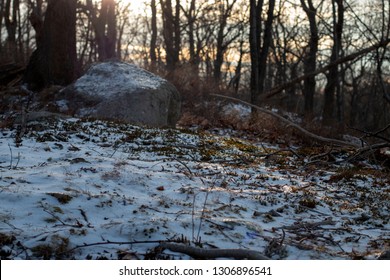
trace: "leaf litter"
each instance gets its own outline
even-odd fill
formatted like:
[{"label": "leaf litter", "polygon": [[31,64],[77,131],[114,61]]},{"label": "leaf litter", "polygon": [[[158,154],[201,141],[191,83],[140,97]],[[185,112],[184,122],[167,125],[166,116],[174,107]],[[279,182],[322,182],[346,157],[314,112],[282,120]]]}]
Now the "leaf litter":
[{"label": "leaf litter", "polygon": [[[347,163],[323,165],[308,161],[310,153],[299,147],[288,147],[246,139],[227,130],[202,131],[187,129],[156,129],[94,120],[66,119],[47,119],[29,123],[20,142],[16,142],[18,129],[2,130],[0,139],[0,259],[190,259],[188,255],[159,248],[159,242],[178,242],[201,248],[240,249],[255,250],[272,259],[375,259],[390,247],[390,228],[389,224],[390,192],[389,176],[377,166],[367,164],[358,168]],[[341,152],[338,156],[342,158],[348,152]]]}]

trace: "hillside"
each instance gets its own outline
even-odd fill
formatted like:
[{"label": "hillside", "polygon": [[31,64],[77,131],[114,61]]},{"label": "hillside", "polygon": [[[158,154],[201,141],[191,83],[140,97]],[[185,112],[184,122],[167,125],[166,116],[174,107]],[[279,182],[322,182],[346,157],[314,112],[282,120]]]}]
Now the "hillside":
[{"label": "hillside", "polygon": [[[213,249],[236,249],[253,250],[271,259],[374,259],[390,248],[390,185],[389,176],[379,167],[367,162],[361,162],[353,165],[347,160],[350,151],[339,149],[331,152],[327,147],[315,146],[311,147],[289,146],[266,143],[255,138],[245,139],[246,134],[224,129],[201,130],[195,129],[155,129],[100,121],[46,118],[28,123],[22,132],[17,129],[3,129],[0,135],[0,258],[6,259],[189,259],[188,253],[173,252],[167,244],[177,244],[200,248],[206,255]],[[315,160],[315,156],[326,153],[333,159],[327,162]]]}]

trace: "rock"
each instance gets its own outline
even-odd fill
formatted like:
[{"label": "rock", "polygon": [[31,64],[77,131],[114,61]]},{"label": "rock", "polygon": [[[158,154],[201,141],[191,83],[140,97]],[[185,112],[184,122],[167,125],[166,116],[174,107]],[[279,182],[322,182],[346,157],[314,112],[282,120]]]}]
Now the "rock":
[{"label": "rock", "polygon": [[61,95],[67,100],[69,109],[78,117],[90,117],[100,119],[122,121],[128,123],[139,124],[157,127],[174,127],[179,118],[181,105],[180,94],[172,84],[162,78],[155,75],[132,64],[121,62],[105,62],[95,64],[81,77],[76,82],[64,89]]}]

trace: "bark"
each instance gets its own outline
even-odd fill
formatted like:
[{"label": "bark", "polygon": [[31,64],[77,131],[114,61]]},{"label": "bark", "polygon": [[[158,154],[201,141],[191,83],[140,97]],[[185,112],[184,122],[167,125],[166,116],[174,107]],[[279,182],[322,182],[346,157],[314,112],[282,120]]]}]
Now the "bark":
[{"label": "bark", "polygon": [[[335,92],[340,81],[339,78],[339,74],[338,63],[329,68],[329,71],[327,75],[327,82],[324,93],[323,123],[328,125],[332,122],[334,118],[335,98]],[[344,11],[343,0],[332,0],[333,10],[333,15],[334,19],[333,28],[333,42],[332,53],[330,59],[331,64],[338,59],[342,48],[341,42],[343,29],[344,17]],[[337,3],[337,12],[335,7]]]},{"label": "bark", "polygon": [[29,16],[29,20],[35,32],[35,36],[36,46],[38,47],[41,43],[43,31],[43,27],[44,19],[42,8],[43,10],[43,1],[41,0],[33,1],[31,0],[29,1],[31,9],[31,12]]},{"label": "bark", "polygon": [[165,46],[167,70],[171,72],[175,69],[179,61],[180,46],[181,42],[180,33],[180,1],[176,0],[175,13],[173,12],[172,1],[170,0],[160,0],[162,10],[163,18],[163,34]]},{"label": "bark", "polygon": [[152,70],[155,70],[156,65],[157,61],[156,46],[157,48],[157,11],[156,0],[152,0],[151,3],[151,32],[152,30],[150,45],[150,57]]},{"label": "bark", "polygon": [[236,94],[238,93],[241,79],[242,66],[243,62],[244,50],[244,44],[245,42],[242,38],[240,41],[240,46],[239,51],[240,55],[238,61],[237,60],[237,65],[235,69],[235,74],[229,83],[229,87],[233,87],[234,91]]},{"label": "bark", "polygon": [[16,33],[18,24],[19,16],[18,18],[20,1],[18,0],[6,0],[5,4],[4,15],[4,19],[5,25],[7,32],[7,37],[5,45],[5,50],[8,58],[12,58],[13,61],[16,62],[19,60],[19,51],[17,47],[16,40]]},{"label": "bark", "polygon": [[256,103],[257,97],[259,93],[259,67],[260,69],[259,61],[260,43],[261,27],[261,23],[262,19],[261,14],[263,6],[263,1],[258,2],[255,0],[250,0],[250,14],[249,18],[250,24],[250,32],[249,36],[250,46],[251,70],[250,90],[251,92],[251,102],[252,104]]},{"label": "bark", "polygon": [[216,54],[214,62],[214,79],[216,84],[218,85],[220,81],[221,77],[221,70],[224,60],[224,56],[230,43],[239,36],[239,32],[238,35],[233,35],[233,38],[227,40],[227,35],[232,32],[232,30],[226,31],[227,26],[229,17],[232,15],[232,11],[235,4],[238,0],[235,0],[230,3],[227,0],[226,3],[221,3],[219,13],[220,13],[219,17],[217,37],[216,44]]},{"label": "bark", "polygon": [[[316,64],[318,48],[319,37],[316,19],[316,9],[313,5],[312,1],[308,0],[308,3],[306,4],[305,0],[301,0],[301,5],[307,16],[309,21],[310,29],[309,50],[304,60],[304,74],[306,75],[315,71],[316,69]],[[305,114],[310,117],[313,113],[314,105],[314,96],[316,87],[316,83],[315,76],[308,76],[304,81],[304,86],[303,90],[304,98],[304,108]]]},{"label": "bark", "polygon": [[[0,37],[1,39],[2,38],[2,32],[3,28],[2,28],[4,13],[4,6],[5,0],[0,0]],[[2,47],[1,40],[0,38],[0,49],[0,53],[2,53]]]},{"label": "bark", "polygon": [[263,95],[264,89],[264,85],[266,77],[267,69],[267,60],[269,52],[270,47],[272,43],[272,27],[274,16],[275,0],[269,0],[269,2],[267,14],[267,18],[265,22],[263,41],[263,43],[260,54],[259,69],[260,73],[259,74],[259,93]]},{"label": "bark", "polygon": [[[250,3],[250,45],[251,67],[251,100],[252,104],[258,104],[260,95],[263,93],[265,80],[267,71],[267,60],[269,51],[272,41],[272,25],[274,17],[275,0],[270,0],[268,6],[267,18],[264,24],[264,32],[263,32],[261,23],[263,20],[261,15],[263,8],[263,0],[259,1],[251,0]],[[261,34],[263,35],[261,43]]]},{"label": "bark", "polygon": [[99,61],[103,61],[111,59],[116,58],[116,44],[117,40],[116,17],[116,4],[115,0],[101,0],[101,6],[99,11],[99,15],[97,15],[97,8],[93,5],[92,0],[87,0],[87,4],[86,6],[89,12],[91,21],[94,28],[95,34],[95,40],[97,45],[98,57]]},{"label": "bark", "polygon": [[76,10],[76,0],[49,0],[43,25],[41,42],[33,53],[31,57],[25,73],[24,81],[28,84],[30,89],[36,90],[52,84],[62,85],[66,85],[72,82],[76,76]]},{"label": "bark", "polygon": [[190,63],[194,66],[198,67],[197,66],[199,62],[199,58],[196,53],[195,50],[195,25],[194,25],[196,20],[195,13],[196,3],[195,5],[195,0],[191,0],[190,7],[188,13],[185,13],[188,23],[188,39],[190,59]]},{"label": "bark", "polygon": [[179,64],[180,60],[181,39],[181,23],[180,14],[181,9],[180,4],[180,0],[176,0],[175,8],[174,25],[174,52],[175,50],[174,56],[175,64]]}]

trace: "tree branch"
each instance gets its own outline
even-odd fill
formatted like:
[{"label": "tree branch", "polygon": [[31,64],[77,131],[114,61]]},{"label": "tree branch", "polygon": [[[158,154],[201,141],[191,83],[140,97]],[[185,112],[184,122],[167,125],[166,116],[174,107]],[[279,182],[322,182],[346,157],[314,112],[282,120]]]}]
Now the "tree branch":
[{"label": "tree branch", "polygon": [[355,59],[365,54],[380,48],[385,47],[390,43],[390,39],[385,40],[371,46],[346,56],[342,57],[323,67],[311,73],[303,75],[292,80],[280,86],[276,87],[265,93],[265,98],[270,98],[295,84],[300,82],[308,78],[325,72],[337,65],[342,64]]},{"label": "tree branch", "polygon": [[227,96],[225,96],[217,94],[212,94],[212,96],[213,96],[241,103],[256,109],[261,112],[265,113],[272,116],[285,123],[289,126],[292,127],[297,130],[304,135],[312,139],[316,140],[320,142],[327,143],[334,145],[340,146],[344,146],[356,148],[360,148],[361,146],[357,144],[336,139],[329,138],[320,136],[308,131],[300,126],[285,118],[269,110],[260,107],[239,99]]}]

